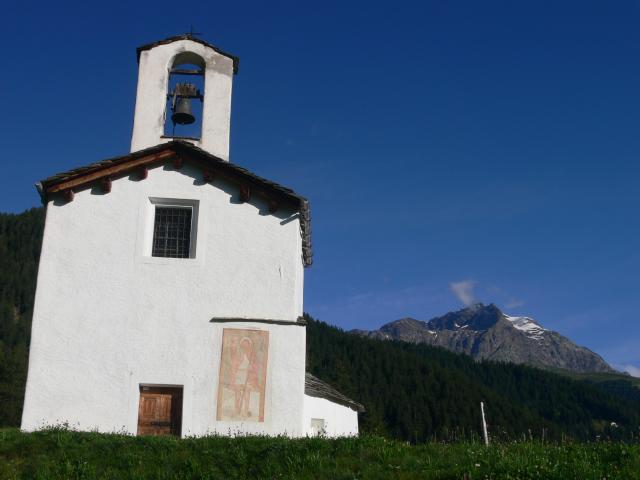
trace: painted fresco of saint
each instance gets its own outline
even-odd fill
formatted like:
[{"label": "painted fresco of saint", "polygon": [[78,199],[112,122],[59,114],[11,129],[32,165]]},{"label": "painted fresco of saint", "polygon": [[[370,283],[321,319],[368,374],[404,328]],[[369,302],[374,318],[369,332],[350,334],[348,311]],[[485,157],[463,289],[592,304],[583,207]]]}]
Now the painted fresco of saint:
[{"label": "painted fresco of saint", "polygon": [[266,368],[268,353],[268,332],[264,331],[235,329],[224,329],[218,393],[217,419],[223,420],[264,421],[264,397],[266,378]]}]

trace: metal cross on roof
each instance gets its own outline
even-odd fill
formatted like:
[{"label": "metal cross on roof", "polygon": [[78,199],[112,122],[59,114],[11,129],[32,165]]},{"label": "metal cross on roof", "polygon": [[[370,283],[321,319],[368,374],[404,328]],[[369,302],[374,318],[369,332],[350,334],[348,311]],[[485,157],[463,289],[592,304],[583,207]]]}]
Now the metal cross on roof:
[{"label": "metal cross on roof", "polygon": [[193,36],[197,36],[202,35],[202,33],[196,32],[194,32],[194,28],[192,24],[190,27],[190,31],[186,33],[186,35]]}]

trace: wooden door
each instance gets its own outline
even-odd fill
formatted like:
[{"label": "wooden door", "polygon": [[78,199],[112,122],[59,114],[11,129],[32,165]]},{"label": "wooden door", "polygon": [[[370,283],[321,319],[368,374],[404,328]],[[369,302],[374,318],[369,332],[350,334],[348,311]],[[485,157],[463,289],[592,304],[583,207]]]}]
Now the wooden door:
[{"label": "wooden door", "polygon": [[182,387],[154,387],[140,386],[140,393],[139,410],[137,435],[181,435],[182,401]]}]

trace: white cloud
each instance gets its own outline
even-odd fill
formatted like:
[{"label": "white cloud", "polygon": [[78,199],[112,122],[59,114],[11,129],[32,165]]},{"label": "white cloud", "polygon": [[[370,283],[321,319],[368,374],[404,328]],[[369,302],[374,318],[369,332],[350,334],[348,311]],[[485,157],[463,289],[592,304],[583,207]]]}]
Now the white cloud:
[{"label": "white cloud", "polygon": [[476,285],[475,281],[469,279],[456,282],[450,282],[449,287],[452,292],[465,306],[469,306],[475,303],[475,299],[474,290]]},{"label": "white cloud", "polygon": [[636,377],[640,378],[640,367],[628,364],[626,365],[622,365],[618,366],[621,370],[626,372],[635,377]]},{"label": "white cloud", "polygon": [[513,298],[509,300],[505,305],[506,308],[516,308],[520,307],[524,305],[524,301],[517,299]]}]

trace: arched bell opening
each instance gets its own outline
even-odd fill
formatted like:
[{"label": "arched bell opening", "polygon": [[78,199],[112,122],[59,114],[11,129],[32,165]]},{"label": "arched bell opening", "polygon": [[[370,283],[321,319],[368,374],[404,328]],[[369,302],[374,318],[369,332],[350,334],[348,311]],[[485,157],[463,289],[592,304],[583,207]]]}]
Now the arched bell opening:
[{"label": "arched bell opening", "polygon": [[191,52],[182,52],[176,56],[170,66],[165,114],[164,137],[181,139],[200,140],[202,133],[202,124],[204,93],[205,83],[204,79],[205,71],[205,62],[200,56]]}]

